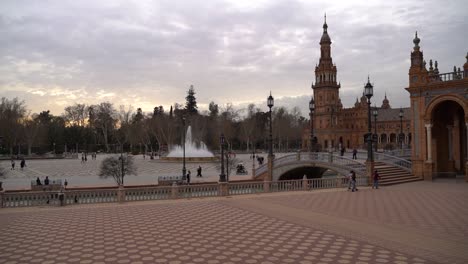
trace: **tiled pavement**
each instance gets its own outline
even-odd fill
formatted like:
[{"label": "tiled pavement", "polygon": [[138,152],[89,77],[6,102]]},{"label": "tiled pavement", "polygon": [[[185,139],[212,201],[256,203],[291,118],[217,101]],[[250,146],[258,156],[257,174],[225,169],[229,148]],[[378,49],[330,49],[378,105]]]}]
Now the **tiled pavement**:
[{"label": "tiled pavement", "polygon": [[389,187],[377,190],[363,189],[356,193],[339,190],[256,195],[221,198],[214,198],[168,201],[140,202],[121,204],[80,205],[61,208],[54,207],[5,209],[0,209],[0,263],[331,263],[468,263],[467,220],[468,214],[463,202],[468,199],[468,184],[418,182],[405,185]]}]

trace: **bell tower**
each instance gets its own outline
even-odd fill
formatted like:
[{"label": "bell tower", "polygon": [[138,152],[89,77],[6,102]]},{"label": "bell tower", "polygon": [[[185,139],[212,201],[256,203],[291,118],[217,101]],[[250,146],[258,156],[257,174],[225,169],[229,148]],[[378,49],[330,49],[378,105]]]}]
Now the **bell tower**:
[{"label": "bell tower", "polygon": [[315,69],[315,83],[312,83],[312,87],[314,95],[315,101],[314,127],[319,130],[336,128],[338,124],[338,112],[341,111],[342,105],[339,96],[339,91],[340,85],[337,81],[337,69],[332,60],[331,53],[331,40],[328,34],[328,26],[326,22],[326,15],[325,15],[323,27],[323,33],[320,42],[320,56],[319,63]]},{"label": "bell tower", "polygon": [[[411,66],[409,72],[409,81],[410,87],[419,85],[427,81],[428,72],[426,68],[426,63],[423,58],[423,53],[420,49],[419,42],[420,44],[420,39],[419,39],[416,30],[414,41],[413,39],[414,47],[411,53]],[[430,62],[430,71],[432,71],[432,59]],[[437,67],[437,61],[436,63],[436,69]]]}]

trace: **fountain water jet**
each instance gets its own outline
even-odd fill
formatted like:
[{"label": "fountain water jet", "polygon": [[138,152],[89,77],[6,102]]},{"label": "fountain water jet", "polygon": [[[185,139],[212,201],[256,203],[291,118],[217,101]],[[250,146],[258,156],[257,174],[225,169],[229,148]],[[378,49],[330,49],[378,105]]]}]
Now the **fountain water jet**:
[{"label": "fountain water jet", "polygon": [[[185,153],[186,161],[190,162],[191,161],[197,162],[202,161],[212,161],[216,159],[212,152],[210,152],[204,142],[200,141],[199,146],[192,140],[192,133],[191,126],[188,126],[185,139]],[[167,156],[161,158],[164,160],[182,161],[183,157],[183,146],[177,145],[172,148]]]}]

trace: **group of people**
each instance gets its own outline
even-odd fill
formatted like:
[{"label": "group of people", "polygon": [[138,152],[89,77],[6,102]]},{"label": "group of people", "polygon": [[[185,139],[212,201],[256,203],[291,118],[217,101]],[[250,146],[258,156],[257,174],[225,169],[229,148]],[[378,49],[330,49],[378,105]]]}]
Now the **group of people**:
[{"label": "group of people", "polygon": [[[155,159],[156,156],[157,158],[158,154],[157,153],[151,152],[150,156],[149,154],[151,160]],[[143,159],[146,159],[146,155],[147,155],[145,151],[143,154]]]},{"label": "group of people", "polygon": [[[42,185],[42,183],[39,177],[37,177],[36,181],[36,185]],[[46,178],[44,180],[44,185],[49,185],[49,179],[47,175]]]},{"label": "group of people", "polygon": [[[353,192],[358,191],[357,187],[356,186],[356,175],[355,171],[351,170],[347,177],[348,179],[348,191],[350,190]],[[379,187],[379,181],[381,177],[380,176],[377,170],[375,170],[372,175],[373,181],[373,185],[372,189],[378,189]]]},{"label": "group of people", "polygon": [[[26,162],[24,156],[21,160],[20,165],[21,170],[25,169],[23,168],[26,167]],[[15,170],[15,165],[16,163],[14,158],[12,156],[11,161],[11,170]]]},{"label": "group of people", "polygon": [[[88,156],[86,152],[83,152],[81,156],[81,162],[82,164],[87,162],[88,161],[87,156]],[[94,153],[91,153],[91,156],[92,160],[96,160],[97,159],[97,155],[96,152],[92,152]]]},{"label": "group of people", "polygon": [[264,162],[264,157],[260,156],[257,156],[257,161],[259,165],[262,165]]},{"label": "group of people", "polygon": [[[188,170],[186,176],[187,185],[188,184],[190,184],[191,178],[191,172],[192,171]],[[202,177],[202,168],[200,165],[197,169],[197,173],[196,177]]]}]

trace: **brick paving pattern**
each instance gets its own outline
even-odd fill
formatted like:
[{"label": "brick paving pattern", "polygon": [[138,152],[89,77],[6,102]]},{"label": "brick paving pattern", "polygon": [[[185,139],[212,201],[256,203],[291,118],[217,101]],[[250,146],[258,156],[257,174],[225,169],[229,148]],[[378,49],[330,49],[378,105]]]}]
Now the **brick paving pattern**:
[{"label": "brick paving pattern", "polygon": [[468,235],[468,208],[465,203],[468,199],[468,189],[465,183],[456,184],[449,181],[443,181],[435,184],[424,182],[414,183],[381,188],[372,192],[366,191],[353,193],[351,197],[349,192],[324,193],[318,194],[312,200],[308,194],[300,195],[291,195],[287,197],[264,197],[256,199],[266,200],[270,203],[280,204],[290,207],[294,207],[340,217],[364,221],[370,224],[379,224],[383,223],[387,225],[404,226],[445,237],[449,236],[453,239],[466,239]]},{"label": "brick paving pattern", "polygon": [[384,188],[379,190],[363,189],[356,193],[337,190],[242,196],[227,198],[212,198],[170,201],[137,202],[122,204],[78,205],[61,208],[56,207],[0,209],[0,263],[263,263],[467,263],[466,223],[468,216],[462,202],[468,198],[467,184],[417,182],[410,184]]},{"label": "brick paving pattern", "polygon": [[304,227],[252,212],[235,208],[215,201],[184,201],[165,204],[150,204],[114,205],[94,207],[83,207],[4,213],[0,215],[2,240],[0,242],[0,263],[238,263],[431,263],[421,258],[388,250],[365,242],[343,237],[319,230]]}]

